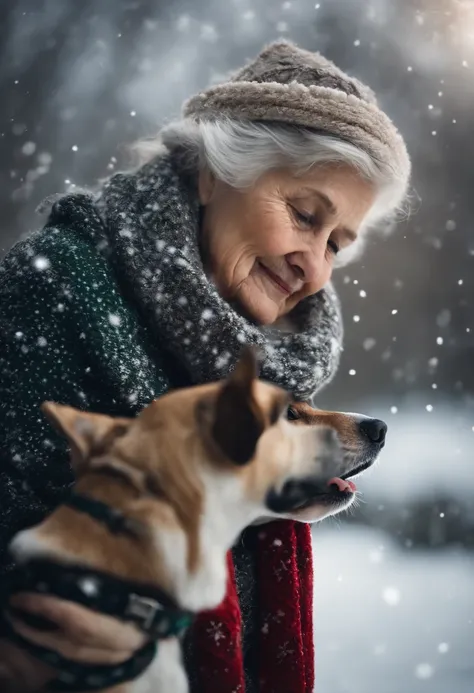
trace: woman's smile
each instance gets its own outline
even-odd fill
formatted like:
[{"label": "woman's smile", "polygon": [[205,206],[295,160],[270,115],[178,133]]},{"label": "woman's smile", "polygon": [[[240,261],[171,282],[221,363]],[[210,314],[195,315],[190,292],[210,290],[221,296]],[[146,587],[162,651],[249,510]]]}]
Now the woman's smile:
[{"label": "woman's smile", "polygon": [[209,272],[221,295],[231,297],[245,314],[261,325],[271,324],[292,310],[299,301],[320,291],[331,278],[335,256],[357,238],[357,233],[373,203],[375,193],[373,187],[348,165],[332,166],[328,164],[296,177],[289,169],[270,170],[260,178],[252,188],[241,191],[217,180],[207,173],[201,173],[199,184],[200,199],[203,209],[201,236],[204,257],[208,260]]}]

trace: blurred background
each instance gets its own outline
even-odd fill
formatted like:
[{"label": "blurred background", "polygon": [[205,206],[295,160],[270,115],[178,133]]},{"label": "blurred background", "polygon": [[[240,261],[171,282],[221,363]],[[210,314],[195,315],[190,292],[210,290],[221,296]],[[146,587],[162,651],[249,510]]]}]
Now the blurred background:
[{"label": "blurred background", "polygon": [[406,138],[415,165],[410,211],[391,234],[374,235],[362,260],[336,273],[335,280],[342,298],[346,328],[345,350],[339,375],[319,398],[319,407],[365,412],[388,420],[388,444],[377,468],[358,483],[362,492],[359,507],[346,518],[331,520],[315,528],[317,687],[318,693],[417,693],[471,693],[474,688],[474,294],[474,0],[237,0],[61,0],[4,0],[0,6],[0,252],[41,222],[34,209],[49,194],[91,184],[127,163],[127,145],[140,137],[154,134],[162,124],[178,114],[182,100],[256,54],[264,42],[286,36],[308,49],[321,51],[343,68],[370,84]]}]

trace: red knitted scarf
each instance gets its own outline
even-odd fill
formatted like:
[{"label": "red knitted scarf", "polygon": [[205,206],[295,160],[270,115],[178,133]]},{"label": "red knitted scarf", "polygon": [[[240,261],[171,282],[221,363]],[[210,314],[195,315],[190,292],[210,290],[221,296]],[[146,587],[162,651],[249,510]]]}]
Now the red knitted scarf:
[{"label": "red knitted scarf", "polygon": [[[309,525],[286,521],[265,524],[258,533],[257,559],[259,656],[259,693],[312,693],[314,685],[314,656],[312,618],[312,598],[313,586],[311,534]],[[229,575],[227,594],[222,604],[216,610],[200,615],[194,626],[194,639],[200,675],[200,693],[244,693],[245,688],[241,641],[241,617],[230,552],[228,557]]]}]

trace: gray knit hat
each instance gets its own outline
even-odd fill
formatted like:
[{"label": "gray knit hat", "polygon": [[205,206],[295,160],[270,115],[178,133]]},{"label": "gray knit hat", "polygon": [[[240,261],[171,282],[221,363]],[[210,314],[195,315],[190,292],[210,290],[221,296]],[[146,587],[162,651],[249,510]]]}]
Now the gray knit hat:
[{"label": "gray knit hat", "polygon": [[229,81],[210,87],[187,101],[183,107],[183,115],[197,120],[210,120],[223,115],[233,118],[260,121],[274,121],[308,127],[339,137],[365,151],[375,160],[387,166],[397,180],[406,188],[410,174],[410,161],[404,141],[392,122],[378,107],[374,92],[356,79],[348,76],[320,54],[301,49],[289,42],[279,41],[269,45],[251,62],[232,76]]}]

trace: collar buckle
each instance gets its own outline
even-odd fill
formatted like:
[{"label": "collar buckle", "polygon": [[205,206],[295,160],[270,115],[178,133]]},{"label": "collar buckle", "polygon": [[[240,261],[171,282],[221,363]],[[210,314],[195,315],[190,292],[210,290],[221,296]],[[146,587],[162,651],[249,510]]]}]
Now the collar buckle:
[{"label": "collar buckle", "polygon": [[154,624],[157,613],[163,610],[162,605],[154,599],[143,597],[132,592],[129,597],[127,606],[125,611],[125,615],[131,617],[134,621],[139,623],[144,630],[149,631]]}]

